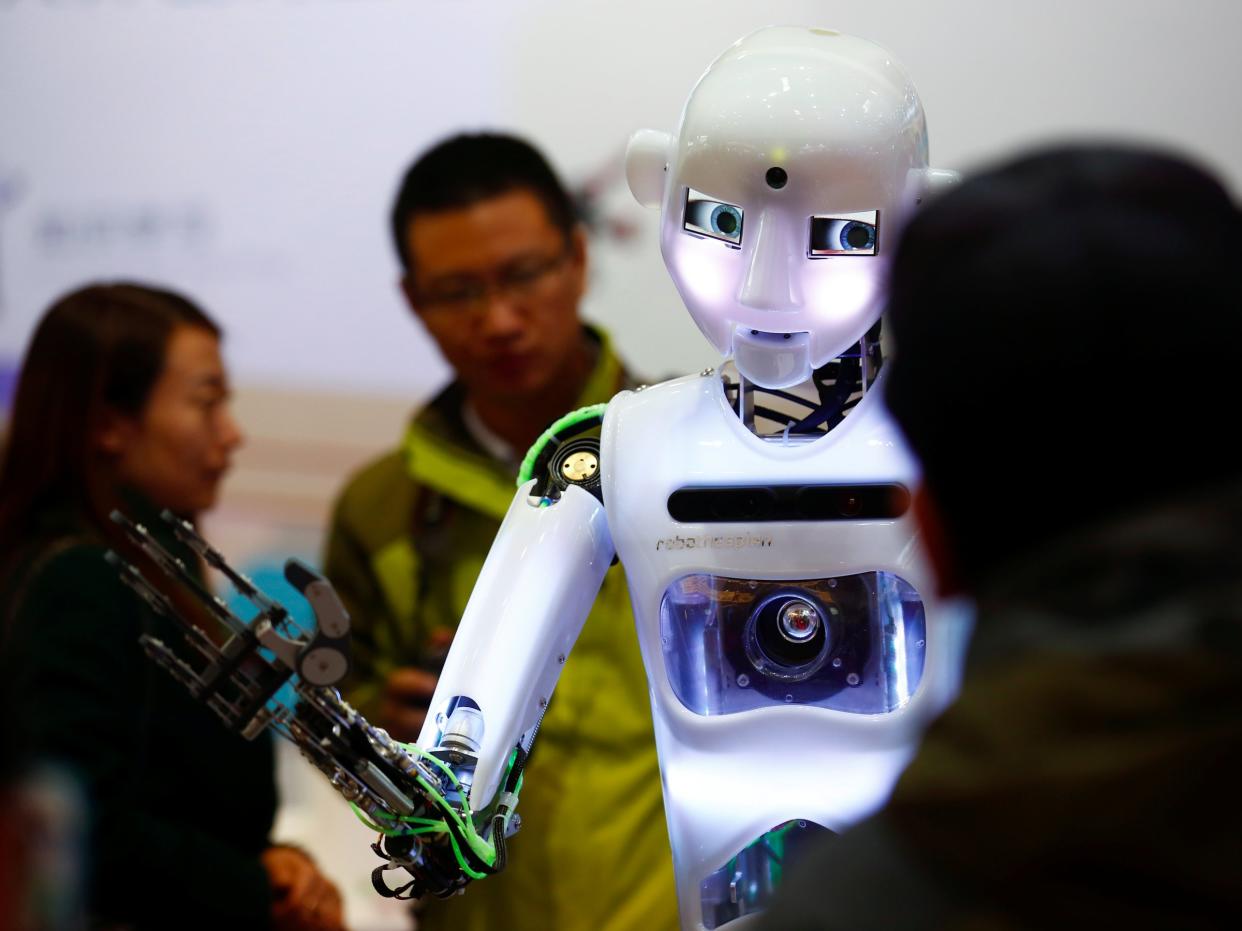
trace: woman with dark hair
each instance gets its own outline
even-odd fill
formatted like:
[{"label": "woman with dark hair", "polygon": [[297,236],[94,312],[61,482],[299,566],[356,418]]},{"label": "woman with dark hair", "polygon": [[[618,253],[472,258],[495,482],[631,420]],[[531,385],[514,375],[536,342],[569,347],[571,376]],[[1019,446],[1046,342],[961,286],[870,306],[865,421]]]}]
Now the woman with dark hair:
[{"label": "woman with dark hair", "polygon": [[[130,928],[214,927],[336,930],[342,921],[339,895],[303,852],[268,841],[275,807],[272,748],[266,737],[251,743],[230,732],[165,672],[144,657],[138,638],[144,633],[177,643],[172,621],[157,615],[124,586],[102,556],[108,548],[126,550],[106,516],[117,506],[154,529],[153,515],[165,508],[191,520],[211,505],[241,435],[229,411],[229,389],[219,350],[220,330],[200,309],[178,294],[130,284],[87,286],[60,299],[36,328],[22,367],[0,470],[0,660],[19,748],[29,760],[54,764],[78,779],[89,807],[86,902],[92,923]],[[189,567],[198,565],[194,555],[166,539]]]}]

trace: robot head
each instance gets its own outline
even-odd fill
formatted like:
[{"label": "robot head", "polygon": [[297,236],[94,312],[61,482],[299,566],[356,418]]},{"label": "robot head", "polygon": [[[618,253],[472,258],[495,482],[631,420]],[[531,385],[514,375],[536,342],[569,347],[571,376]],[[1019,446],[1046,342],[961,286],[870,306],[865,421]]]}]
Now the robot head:
[{"label": "robot head", "polygon": [[632,136],[625,161],[630,188],[642,204],[661,207],[663,257],[685,304],[703,333],[724,355],[732,354],[742,375],[762,387],[779,388],[796,384],[860,339],[881,313],[883,271],[903,218],[930,188],[949,181],[956,175],[927,169],[927,138],[923,109],[910,79],[885,50],[864,40],[821,29],[770,26],[740,40],[710,65],[688,97],[677,136],[646,129]]}]

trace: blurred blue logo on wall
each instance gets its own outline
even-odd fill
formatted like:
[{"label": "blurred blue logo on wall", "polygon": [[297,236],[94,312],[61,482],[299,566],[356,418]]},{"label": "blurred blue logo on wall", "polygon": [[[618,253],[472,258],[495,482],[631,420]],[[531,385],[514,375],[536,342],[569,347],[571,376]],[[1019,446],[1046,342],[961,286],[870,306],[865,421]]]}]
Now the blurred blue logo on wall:
[{"label": "blurred blue logo on wall", "polygon": [[179,204],[143,204],[58,208],[45,209],[35,220],[34,233],[36,244],[46,257],[52,258],[71,252],[115,249],[140,250],[172,247],[195,250],[207,245],[212,233],[212,216],[204,203],[187,202]]}]

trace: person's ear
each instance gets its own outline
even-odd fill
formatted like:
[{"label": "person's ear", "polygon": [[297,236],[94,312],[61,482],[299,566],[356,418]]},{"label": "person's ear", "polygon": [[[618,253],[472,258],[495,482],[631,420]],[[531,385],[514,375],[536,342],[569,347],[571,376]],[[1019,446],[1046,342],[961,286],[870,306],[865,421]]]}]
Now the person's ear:
[{"label": "person's ear", "polygon": [[925,544],[925,548],[935,576],[939,596],[947,598],[966,593],[966,588],[939,507],[925,485],[921,483],[912,496],[912,507]]},{"label": "person's ear", "polygon": [[119,457],[131,446],[138,427],[134,418],[112,410],[103,410],[92,432],[92,445],[96,451],[110,457]]}]

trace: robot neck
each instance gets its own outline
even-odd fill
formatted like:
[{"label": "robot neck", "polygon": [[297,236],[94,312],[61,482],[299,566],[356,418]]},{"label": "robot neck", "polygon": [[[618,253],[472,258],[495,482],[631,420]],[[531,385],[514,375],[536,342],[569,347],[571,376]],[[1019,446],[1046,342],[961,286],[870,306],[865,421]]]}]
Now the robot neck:
[{"label": "robot neck", "polygon": [[763,388],[747,380],[734,370],[726,373],[726,390],[740,419],[757,436],[785,441],[812,441],[829,433],[867,396],[884,362],[880,336],[882,323],[878,320],[860,341],[813,372],[811,377],[801,384],[781,390]]}]

